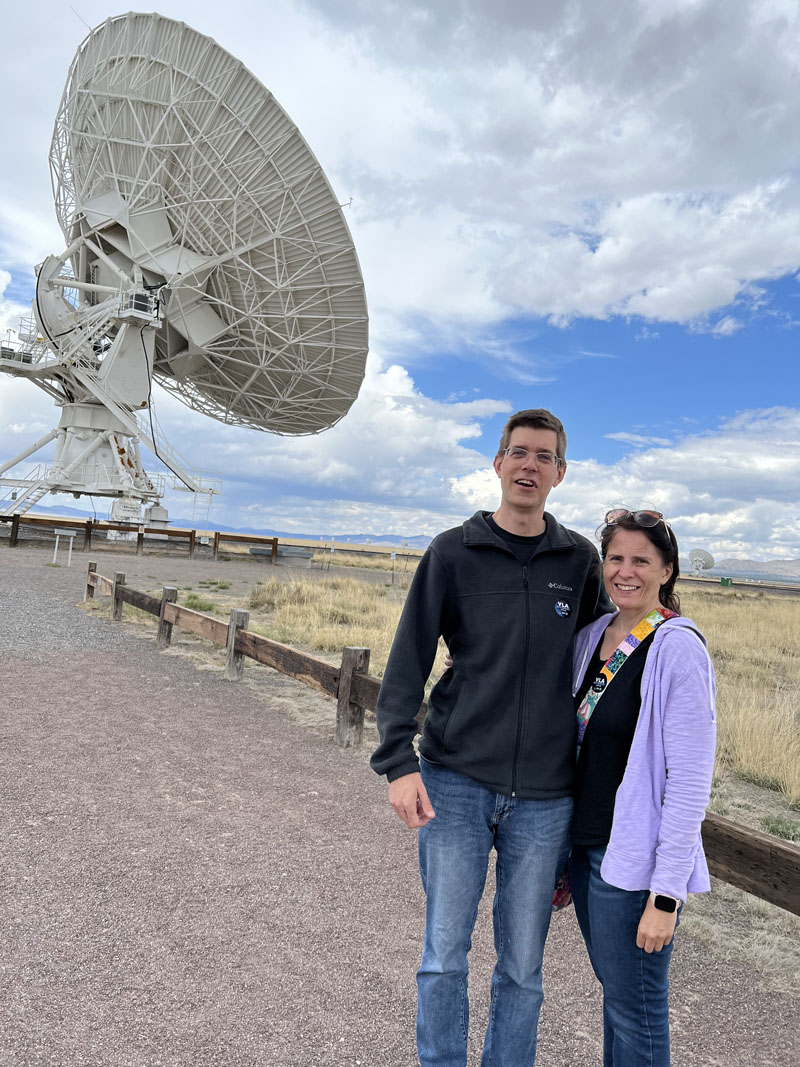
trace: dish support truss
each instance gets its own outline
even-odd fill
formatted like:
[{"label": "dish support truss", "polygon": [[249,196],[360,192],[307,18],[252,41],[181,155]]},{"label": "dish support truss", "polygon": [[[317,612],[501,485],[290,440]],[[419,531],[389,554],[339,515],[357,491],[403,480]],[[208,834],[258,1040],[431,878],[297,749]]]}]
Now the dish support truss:
[{"label": "dish support truss", "polygon": [[[221,490],[221,481],[193,471],[158,432],[150,413],[150,395],[155,334],[161,327],[162,312],[158,292],[147,289],[116,267],[117,287],[79,281],[69,262],[85,259],[88,243],[79,237],[60,257],[50,256],[38,269],[33,319],[22,326],[19,346],[0,348],[0,371],[28,379],[51,396],[62,410],[58,426],[0,467],[0,484],[13,489],[0,503],[0,514],[25,513],[50,492],[113,497],[112,517],[120,521],[141,522],[142,505],[158,505],[165,488],[164,477],[150,477],[143,467],[139,444],[143,440],[186,490],[210,498]],[[50,467],[40,466],[26,478],[5,477],[6,473],[55,440],[55,456]]]}]

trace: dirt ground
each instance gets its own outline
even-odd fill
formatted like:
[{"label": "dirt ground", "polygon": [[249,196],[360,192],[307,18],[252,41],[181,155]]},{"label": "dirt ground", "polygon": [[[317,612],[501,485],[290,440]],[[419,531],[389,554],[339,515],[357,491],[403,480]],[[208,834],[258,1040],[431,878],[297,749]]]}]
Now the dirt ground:
[{"label": "dirt ground", "polygon": [[[423,909],[413,837],[387,806],[385,785],[366,766],[370,739],[356,753],[333,745],[334,701],[264,667],[251,666],[240,684],[222,678],[223,655],[185,635],[159,654],[150,626],[111,623],[103,606],[91,613],[82,607],[87,557],[77,551],[70,566],[49,567],[53,547],[0,548],[0,627],[5,655],[0,701],[0,880],[0,996],[0,1065],[79,1067],[340,1067],[410,1067],[414,1062],[414,973],[419,957]],[[800,1059],[796,998],[769,986],[773,956],[745,958],[735,947],[742,940],[764,941],[759,909],[734,897],[719,906],[736,919],[719,940],[719,927],[687,912],[674,958],[672,992],[673,1061],[677,1067],[789,1067]],[[570,910],[555,917],[548,944],[538,1067],[589,1067],[600,1063],[600,999]],[[102,550],[93,555],[102,574],[124,571],[128,584],[151,592],[163,584],[197,588],[204,578],[231,581],[230,598],[243,597],[255,577],[315,574],[233,558],[228,562]],[[478,1062],[492,962],[490,886],[480,912],[472,954],[471,1064]],[[783,941],[796,936],[797,926],[788,921]],[[772,930],[777,909],[767,909]]]}]

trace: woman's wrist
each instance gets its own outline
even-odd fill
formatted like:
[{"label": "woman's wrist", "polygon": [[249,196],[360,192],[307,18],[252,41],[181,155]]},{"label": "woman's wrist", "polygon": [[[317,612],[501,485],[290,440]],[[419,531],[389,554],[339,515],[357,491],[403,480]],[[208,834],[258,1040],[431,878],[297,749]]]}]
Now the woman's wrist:
[{"label": "woman's wrist", "polygon": [[650,893],[649,900],[657,910],[667,913],[675,913],[683,902],[680,898],[677,898],[670,895],[651,891]]}]

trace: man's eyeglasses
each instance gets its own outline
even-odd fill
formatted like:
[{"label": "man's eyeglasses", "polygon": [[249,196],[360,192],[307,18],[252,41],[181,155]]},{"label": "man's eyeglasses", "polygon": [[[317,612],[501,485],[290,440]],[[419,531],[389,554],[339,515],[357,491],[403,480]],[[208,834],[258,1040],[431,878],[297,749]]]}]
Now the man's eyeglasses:
[{"label": "man's eyeglasses", "polygon": [[605,516],[604,523],[606,526],[616,524],[629,517],[638,525],[645,528],[651,528],[656,526],[660,522],[667,524],[662,513],[652,510],[643,510],[631,511],[627,509],[617,508],[609,511]]},{"label": "man's eyeglasses", "polygon": [[552,452],[545,451],[533,453],[526,449],[518,446],[513,446],[503,450],[503,453],[506,457],[516,461],[526,461],[532,457],[539,467],[545,468],[554,466],[558,467],[563,461]]}]

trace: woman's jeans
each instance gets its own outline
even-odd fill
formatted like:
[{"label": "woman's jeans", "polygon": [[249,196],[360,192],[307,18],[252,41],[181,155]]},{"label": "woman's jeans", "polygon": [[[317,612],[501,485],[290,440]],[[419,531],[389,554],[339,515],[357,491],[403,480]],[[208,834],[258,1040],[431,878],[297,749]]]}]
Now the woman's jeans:
[{"label": "woman's jeans", "polygon": [[425,941],[418,977],[417,1042],[421,1067],[466,1067],[468,1016],[468,954],[480,899],[484,890],[490,850],[497,849],[496,890],[493,907],[494,934],[497,962],[492,978],[489,1016],[481,1067],[531,1067],[535,1059],[538,1018],[543,997],[541,967],[554,887],[566,861],[572,806],[571,797],[548,800],[521,800],[495,793],[462,774],[421,760],[422,777],[436,816],[419,831],[419,862],[427,901]]},{"label": "woman's jeans", "polygon": [[659,952],[647,953],[636,945],[637,929],[649,895],[648,890],[632,891],[623,890],[604,882],[599,872],[606,847],[588,848],[575,846],[569,861],[569,875],[577,917],[595,974],[603,986],[604,1050],[603,1067],[669,1067],[668,970],[675,939]]}]

